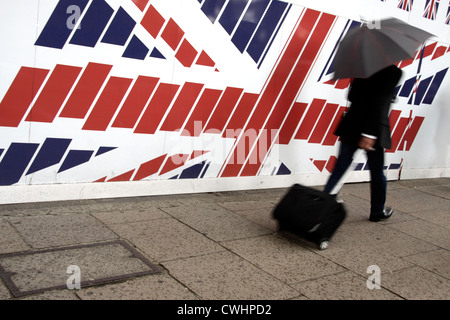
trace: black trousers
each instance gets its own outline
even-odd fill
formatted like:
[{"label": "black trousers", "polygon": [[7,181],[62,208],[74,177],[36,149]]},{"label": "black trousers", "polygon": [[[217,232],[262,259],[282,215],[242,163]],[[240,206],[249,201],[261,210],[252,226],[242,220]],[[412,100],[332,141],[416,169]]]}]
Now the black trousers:
[{"label": "black trousers", "polygon": [[[367,151],[368,164],[369,166],[371,179],[370,183],[371,197],[371,213],[381,213],[384,209],[386,198],[386,191],[387,185],[386,178],[384,174],[384,148],[378,148],[373,151]],[[353,155],[358,147],[356,144],[352,144],[342,141],[341,142],[339,153],[334,169],[325,187],[325,192],[330,193],[333,188],[339,181],[353,161]]]}]

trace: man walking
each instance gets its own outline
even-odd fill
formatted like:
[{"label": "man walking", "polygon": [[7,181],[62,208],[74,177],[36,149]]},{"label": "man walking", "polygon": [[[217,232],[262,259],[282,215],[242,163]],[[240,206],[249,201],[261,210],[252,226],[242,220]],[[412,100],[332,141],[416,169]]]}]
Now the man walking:
[{"label": "man walking", "polygon": [[402,75],[402,71],[396,66],[392,65],[374,74],[368,78],[358,78],[354,80],[347,99],[351,102],[350,108],[340,123],[335,134],[341,137],[341,144],[335,167],[325,187],[325,192],[330,193],[333,188],[352,163],[354,153],[358,148],[366,150],[370,172],[371,208],[369,220],[375,222],[388,218],[393,214],[393,209],[385,207],[387,182],[384,173],[384,150],[391,148],[391,136],[389,120],[390,105],[394,96],[395,89]]}]

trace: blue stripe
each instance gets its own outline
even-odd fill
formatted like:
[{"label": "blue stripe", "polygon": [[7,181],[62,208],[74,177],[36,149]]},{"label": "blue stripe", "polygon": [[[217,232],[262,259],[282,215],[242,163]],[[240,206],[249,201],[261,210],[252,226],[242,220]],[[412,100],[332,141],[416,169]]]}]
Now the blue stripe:
[{"label": "blue stripe", "polygon": [[203,171],[200,176],[201,179],[204,178],[205,175],[209,168],[211,162],[207,163],[203,170]]},{"label": "blue stripe", "polygon": [[194,179],[199,178],[200,174],[205,166],[206,162],[207,161],[203,161],[203,162],[192,166],[182,171],[183,172],[179,175],[179,179]]},{"label": "blue stripe", "polygon": [[132,32],[136,24],[136,23],[122,7],[120,7],[109,27],[104,36],[102,40],[103,43],[107,43],[124,46]]},{"label": "blue stripe", "polygon": [[446,68],[436,74],[425,98],[422,103],[428,104],[432,104],[432,103],[437,92],[440,87],[445,76],[448,70],[448,68]]},{"label": "blue stripe", "polygon": [[259,61],[273,34],[286,9],[287,5],[286,3],[278,1],[273,1],[271,4],[251,41],[247,51],[252,58],[256,63]]},{"label": "blue stripe", "polygon": [[290,171],[284,163],[281,163],[281,164],[276,174],[277,175],[290,175],[291,173],[291,169]]},{"label": "blue stripe", "polygon": [[80,165],[89,161],[91,157],[94,152],[93,151],[77,150],[70,150],[66,158],[58,171],[58,173],[59,173],[72,168],[76,166]]},{"label": "blue stripe", "polygon": [[205,0],[205,1],[202,6],[201,9],[206,15],[210,20],[213,24],[214,23],[222,8],[224,6],[225,0]]},{"label": "blue stripe", "polygon": [[409,97],[416,81],[416,77],[411,77],[413,78],[408,79],[403,85],[401,90],[399,94],[399,96],[404,97]]},{"label": "blue stripe", "polygon": [[48,138],[43,144],[31,166],[27,173],[27,175],[38,171],[59,163],[63,157],[72,140],[70,139],[64,139]]},{"label": "blue stripe", "polygon": [[243,12],[249,0],[235,0],[229,2],[223,12],[219,20],[219,22],[229,35],[231,35],[239,20],[239,19]]},{"label": "blue stripe", "polygon": [[5,155],[0,165],[0,185],[11,185],[16,183],[19,181],[39,146],[39,144],[19,143],[12,143]]},{"label": "blue stripe", "polygon": [[270,0],[260,0],[256,1],[252,1],[246,12],[233,37],[232,36],[232,41],[241,53],[244,51],[251,38],[251,37],[263,15],[263,14],[270,2]]},{"label": "blue stripe", "polygon": [[114,12],[114,10],[103,0],[96,0],[92,2],[92,3],[84,17],[81,22],[81,29],[77,29],[77,30],[69,43],[73,44],[91,47],[95,47],[100,37]]},{"label": "blue stripe", "polygon": [[123,55],[123,57],[144,60],[149,52],[149,49],[143,44],[141,40],[134,35]]},{"label": "blue stripe", "polygon": [[422,81],[421,81],[417,89],[414,102],[415,105],[420,105],[425,94],[429,86],[432,79],[432,77],[430,77],[426,79]]},{"label": "blue stripe", "polygon": [[95,155],[95,157],[99,156],[103,154],[111,151],[117,149],[117,147],[100,147]]},{"label": "blue stripe", "polygon": [[67,27],[68,23],[73,24],[75,17],[73,12],[68,9],[74,5],[80,9],[80,13],[82,13],[88,4],[88,0],[60,0],[47,23],[36,42],[35,45],[54,48],[62,49],[69,38],[73,30]]},{"label": "blue stripe", "polygon": [[390,163],[389,169],[391,170],[395,170],[400,168],[401,164],[401,163],[396,164],[392,163],[391,165]]}]

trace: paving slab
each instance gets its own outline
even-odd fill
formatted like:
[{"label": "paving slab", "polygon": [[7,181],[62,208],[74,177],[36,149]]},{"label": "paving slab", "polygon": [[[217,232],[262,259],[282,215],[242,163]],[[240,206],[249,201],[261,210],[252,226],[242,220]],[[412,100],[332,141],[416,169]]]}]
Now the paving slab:
[{"label": "paving slab", "polygon": [[447,210],[447,212],[450,212],[450,201],[439,196],[437,196],[414,189],[406,189],[404,190],[394,190],[389,192],[387,196],[387,205],[391,204],[393,208],[405,213],[409,213],[442,209]]},{"label": "paving slab", "polygon": [[0,219],[0,254],[15,252],[29,250],[30,248],[22,239],[19,235],[9,223],[8,221]]},{"label": "paving slab", "polygon": [[165,262],[164,265],[173,276],[188,287],[202,299],[223,300],[254,300],[265,299],[270,300],[289,299],[301,296],[301,294],[290,286],[263,271],[239,256],[230,252],[226,251],[190,258]]},{"label": "paving slab", "polygon": [[271,233],[273,232],[243,217],[217,205],[199,205],[195,206],[185,205],[187,206],[179,207],[163,208],[164,211],[173,217],[208,237],[216,241],[221,241],[256,236]]},{"label": "paving slab", "polygon": [[435,224],[430,222],[419,219],[413,219],[415,220],[406,221],[388,225],[388,227],[397,230],[414,237],[430,243],[436,246],[450,250],[450,231],[449,229]]},{"label": "paving slab", "polygon": [[[54,289],[74,289],[68,287],[68,281],[77,281],[81,287],[95,285],[160,272],[157,268],[129,245],[120,241],[112,242],[34,251],[22,253],[0,255],[0,276],[11,292],[17,297],[48,291]],[[71,276],[76,273],[75,278]]]},{"label": "paving slab", "polygon": [[434,186],[445,185],[450,185],[450,178],[442,177],[444,178],[420,179],[415,179],[403,180],[395,181],[395,184],[398,185],[404,186],[408,188],[417,188]]},{"label": "paving slab", "polygon": [[344,223],[333,238],[330,247],[344,248],[347,250],[352,251],[362,247],[370,247],[379,252],[385,252],[393,256],[400,257],[438,249],[436,245],[426,241],[389,227],[391,225],[369,222],[371,221],[362,221],[364,222]]},{"label": "paving slab", "polygon": [[159,262],[201,255],[208,253],[221,251],[225,249],[215,242],[196,231],[178,220],[170,218],[113,225],[109,226],[119,235],[129,241],[153,259]]},{"label": "paving slab", "polygon": [[404,298],[410,300],[450,300],[450,280],[417,266],[412,267],[396,271],[383,277],[381,283],[382,286]]},{"label": "paving slab", "polygon": [[374,265],[380,268],[381,273],[390,273],[396,270],[404,269],[413,265],[414,264],[391,254],[387,251],[376,249],[370,246],[360,245],[362,246],[355,247],[351,250],[335,246],[330,246],[329,250],[321,251],[317,253],[321,255],[357,274],[365,276],[367,272],[367,267]]},{"label": "paving slab", "polygon": [[[354,273],[349,271],[338,273],[320,278],[295,284],[292,286],[295,288],[308,298],[314,300],[401,300],[400,297],[382,287],[379,289],[369,289],[367,286],[367,277],[363,277]],[[371,275],[367,274],[368,277]]]},{"label": "paving slab", "polygon": [[79,290],[77,292],[78,297],[83,300],[198,300],[198,297],[188,288],[166,273],[156,275],[140,277],[123,282],[95,287],[91,287]]},{"label": "paving slab", "polygon": [[278,231],[278,224],[277,220],[273,219],[272,215],[273,205],[272,207],[258,208],[255,209],[247,208],[243,210],[235,210],[234,212],[255,223],[265,228],[274,232]]},{"label": "paving slab", "polygon": [[107,225],[127,223],[158,219],[164,218],[168,218],[170,216],[158,208],[154,207],[146,207],[148,208],[132,209],[126,209],[116,210],[97,212],[92,213],[93,216],[102,222]]},{"label": "paving slab", "polygon": [[85,243],[90,243],[98,241],[117,240],[118,236],[92,216],[88,214],[64,214],[62,215],[56,215],[34,216],[19,218],[13,217],[9,219],[11,223],[23,239],[34,248],[42,248],[62,246]]},{"label": "paving slab", "polygon": [[72,290],[64,289],[62,290],[53,290],[47,291],[43,293],[38,293],[34,295],[26,296],[19,299],[21,300],[26,300],[47,301],[51,301],[76,300],[80,300],[76,293],[76,290]]},{"label": "paving slab", "polygon": [[450,200],[450,182],[448,185],[444,185],[428,186],[429,187],[425,186],[417,187],[417,190],[423,191],[423,192],[431,194]]},{"label": "paving slab", "polygon": [[435,250],[414,255],[403,257],[403,259],[421,267],[426,270],[430,271],[450,280],[450,252],[443,249]]},{"label": "paving slab", "polygon": [[415,217],[432,223],[440,226],[443,227],[450,229],[450,212],[444,209],[434,209],[436,210],[426,211],[415,212],[408,214],[412,217]]},{"label": "paving slab", "polygon": [[223,202],[219,202],[218,205],[227,209],[234,212],[250,210],[262,210],[274,208],[274,202],[269,200],[260,201],[256,201],[252,200],[253,201],[235,201]]},{"label": "paving slab", "polygon": [[12,296],[7,288],[0,279],[0,300],[4,300],[11,299],[12,297]]},{"label": "paving slab", "polygon": [[274,277],[288,284],[318,278],[323,276],[344,271],[343,268],[330,260],[319,255],[301,246],[298,242],[289,240],[278,235],[267,235],[269,236],[256,237],[232,241],[222,242],[224,246]]}]

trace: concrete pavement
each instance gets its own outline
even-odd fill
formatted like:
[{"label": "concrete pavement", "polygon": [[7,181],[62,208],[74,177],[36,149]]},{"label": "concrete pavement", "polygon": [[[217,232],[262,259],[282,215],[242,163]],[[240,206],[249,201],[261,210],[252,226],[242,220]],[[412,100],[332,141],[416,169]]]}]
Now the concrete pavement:
[{"label": "concrete pavement", "polygon": [[329,249],[321,251],[311,244],[286,233],[277,233],[277,224],[271,217],[271,210],[288,189],[274,189],[182,195],[7,205],[0,205],[0,300],[67,300],[125,299],[142,300],[417,300],[450,300],[450,178],[388,182],[388,204],[396,209],[389,220],[375,223],[368,220],[369,204],[369,183],[346,184],[340,193],[349,214],[332,240]]}]

